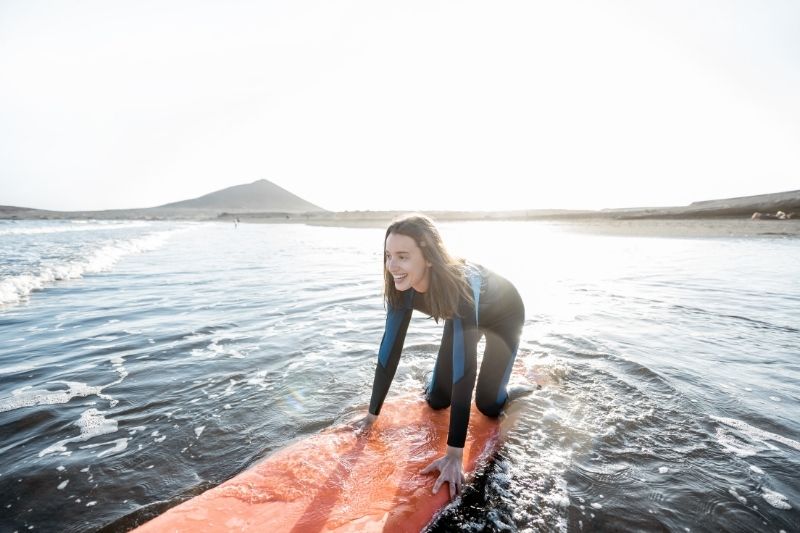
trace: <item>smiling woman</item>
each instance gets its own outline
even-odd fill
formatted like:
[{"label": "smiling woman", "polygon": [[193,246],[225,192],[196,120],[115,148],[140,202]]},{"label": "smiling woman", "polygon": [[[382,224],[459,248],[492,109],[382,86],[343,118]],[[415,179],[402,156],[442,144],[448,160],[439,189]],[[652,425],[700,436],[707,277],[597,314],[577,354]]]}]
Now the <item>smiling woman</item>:
[{"label": "smiling woman", "polygon": [[[509,398],[507,386],[519,343],[524,317],[524,306],[517,290],[509,281],[483,267],[452,256],[447,250],[433,221],[424,215],[412,214],[396,220],[387,229],[384,242],[385,276],[385,294],[388,310],[385,333],[380,346],[368,416],[357,424],[364,428],[369,427],[379,415],[398,365],[407,329],[414,309],[422,311],[437,320],[445,319],[443,336],[433,372],[425,392],[427,403],[436,410],[451,407],[447,453],[423,469],[421,473],[440,472],[433,488],[434,495],[446,481],[451,498],[462,491],[465,480],[462,462],[472,396],[477,379],[476,406],[484,415],[498,417]],[[477,371],[477,344],[482,335],[486,335],[486,348],[480,372]]]},{"label": "smiling woman", "polygon": [[433,264],[426,261],[420,249],[411,237],[404,235],[392,233],[386,238],[386,250],[385,257],[386,263],[387,283],[392,282],[398,291],[405,291],[412,287],[419,292],[423,293],[427,291],[430,281],[430,268]]}]

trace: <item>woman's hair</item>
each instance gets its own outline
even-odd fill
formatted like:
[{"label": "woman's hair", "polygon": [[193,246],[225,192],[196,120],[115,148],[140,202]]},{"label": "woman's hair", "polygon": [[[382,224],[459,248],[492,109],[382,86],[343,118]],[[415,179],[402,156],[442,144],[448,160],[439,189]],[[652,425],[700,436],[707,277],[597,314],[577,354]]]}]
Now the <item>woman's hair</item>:
[{"label": "woman's hair", "polygon": [[432,219],[422,214],[408,214],[394,220],[387,229],[384,239],[384,251],[383,260],[384,264],[385,294],[386,303],[393,307],[402,307],[404,303],[404,294],[396,289],[393,277],[386,267],[386,256],[385,243],[390,234],[404,235],[412,238],[420,248],[426,261],[431,263],[429,289],[423,294],[425,306],[436,320],[451,318],[457,315],[461,299],[472,300],[472,295],[466,282],[464,271],[464,260],[453,256],[448,252]]}]

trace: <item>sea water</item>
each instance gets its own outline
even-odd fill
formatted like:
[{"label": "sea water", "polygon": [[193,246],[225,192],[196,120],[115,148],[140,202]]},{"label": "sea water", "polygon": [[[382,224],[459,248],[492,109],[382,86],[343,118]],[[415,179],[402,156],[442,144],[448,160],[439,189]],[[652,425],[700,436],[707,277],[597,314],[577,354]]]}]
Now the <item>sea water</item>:
[{"label": "sea water", "polygon": [[[171,506],[220,483],[291,441],[365,413],[385,317],[382,296],[382,229],[320,227],[290,224],[239,224],[170,222],[20,221],[0,225],[0,531],[124,531]],[[518,418],[498,456],[481,471],[468,491],[430,528],[434,531],[800,531],[800,238],[784,235],[740,237],[638,237],[576,231],[573,225],[543,222],[442,223],[443,238],[454,251],[513,280],[524,298],[527,316],[512,383],[540,382],[541,388],[515,400]],[[438,350],[441,325],[415,312],[390,395],[420,393]]]}]

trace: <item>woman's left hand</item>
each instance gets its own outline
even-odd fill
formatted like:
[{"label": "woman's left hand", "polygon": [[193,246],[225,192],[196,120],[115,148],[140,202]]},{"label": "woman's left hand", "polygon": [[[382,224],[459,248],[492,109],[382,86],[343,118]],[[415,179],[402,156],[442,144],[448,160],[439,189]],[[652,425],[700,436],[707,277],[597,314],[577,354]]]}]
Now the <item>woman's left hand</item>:
[{"label": "woman's left hand", "polygon": [[463,471],[462,463],[463,453],[463,448],[456,448],[448,446],[446,455],[438,459],[419,472],[423,475],[436,470],[440,472],[439,476],[434,485],[432,493],[436,495],[444,482],[449,483],[450,495],[450,500],[454,499],[457,494],[461,494],[466,480]]}]

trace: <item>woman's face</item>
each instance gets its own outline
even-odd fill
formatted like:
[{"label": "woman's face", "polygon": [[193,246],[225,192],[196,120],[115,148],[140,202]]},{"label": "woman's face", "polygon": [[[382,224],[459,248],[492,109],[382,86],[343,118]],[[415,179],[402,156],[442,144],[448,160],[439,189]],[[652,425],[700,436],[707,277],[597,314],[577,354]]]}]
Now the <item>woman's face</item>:
[{"label": "woman's face", "polygon": [[385,268],[393,276],[396,289],[400,291],[405,291],[412,287],[418,292],[424,293],[428,289],[430,278],[429,269],[431,265],[424,257],[422,251],[413,238],[402,234],[390,233],[385,242]]}]

